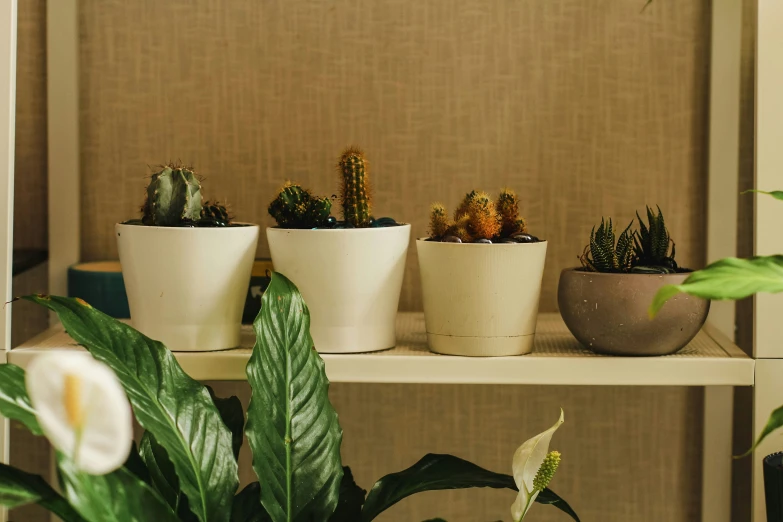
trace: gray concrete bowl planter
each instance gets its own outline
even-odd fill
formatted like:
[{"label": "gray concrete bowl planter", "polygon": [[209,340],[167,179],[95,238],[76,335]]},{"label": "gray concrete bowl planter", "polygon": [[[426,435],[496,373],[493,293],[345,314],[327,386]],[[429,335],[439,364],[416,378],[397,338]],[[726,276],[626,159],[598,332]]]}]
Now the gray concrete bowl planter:
[{"label": "gray concrete bowl planter", "polygon": [[585,347],[602,354],[633,356],[656,356],[673,354],[688,344],[697,334],[707,318],[710,302],[684,294],[680,294],[671,299],[653,319],[649,318],[648,309],[657,291],[664,285],[682,283],[691,273],[685,272],[666,274],[613,273],[590,272],[579,268],[570,268],[562,271],[558,289],[558,303],[561,315],[568,329]]}]

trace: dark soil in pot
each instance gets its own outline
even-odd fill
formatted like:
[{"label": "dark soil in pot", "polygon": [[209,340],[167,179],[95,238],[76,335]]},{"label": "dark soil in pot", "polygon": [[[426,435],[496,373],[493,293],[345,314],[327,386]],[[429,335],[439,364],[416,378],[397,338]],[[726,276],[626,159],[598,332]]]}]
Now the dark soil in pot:
[{"label": "dark soil in pot", "polygon": [[612,355],[655,356],[675,353],[689,343],[696,335],[705,321],[709,310],[709,301],[682,294],[677,295],[668,302],[654,319],[649,319],[648,310],[653,298],[661,287],[668,284],[681,284],[690,273],[658,274],[611,273],[598,273],[572,268],[561,271],[558,291],[558,303],[561,315],[572,334],[584,345],[595,352]]}]

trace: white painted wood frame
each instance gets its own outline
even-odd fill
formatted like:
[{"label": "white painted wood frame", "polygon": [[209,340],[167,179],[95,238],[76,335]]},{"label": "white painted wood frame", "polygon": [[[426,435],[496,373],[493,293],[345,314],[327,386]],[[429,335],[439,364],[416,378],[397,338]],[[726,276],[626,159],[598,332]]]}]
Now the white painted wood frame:
[{"label": "white painted wood frame", "polygon": [[[758,0],[756,54],[755,187],[764,190],[783,190],[783,29],[783,3],[779,0]],[[755,301],[754,328],[754,355],[757,359],[754,415],[754,438],[759,434],[771,412],[783,403],[783,302],[783,294],[759,294]],[[755,205],[755,255],[783,254],[783,234],[780,227],[783,222],[783,203],[765,195],[757,195]],[[783,441],[779,435],[773,435],[759,447],[753,457],[753,522],[766,521],[762,469],[763,456],[783,449]]]},{"label": "white painted wood frame", "polygon": [[[0,221],[0,297],[3,303],[10,301],[12,293],[13,217],[15,130],[16,74],[17,40],[17,0],[6,0],[0,3],[0,74],[3,79],[0,83],[0,205],[2,217]],[[0,341],[2,345],[0,352],[0,363],[6,363],[11,340],[11,306],[3,306],[0,316]],[[0,418],[0,462],[9,463],[10,425],[8,419]],[[7,518],[7,511],[0,507],[0,521],[4,522]]]},{"label": "white painted wood frame", "polygon": [[[718,259],[737,256],[740,111],[742,0],[712,0],[711,33],[708,180],[707,216],[707,261],[712,262]],[[702,476],[702,522],[730,522],[731,508],[733,388],[725,386],[705,386]],[[735,340],[735,306],[733,301],[712,302],[709,322],[731,340]]]}]

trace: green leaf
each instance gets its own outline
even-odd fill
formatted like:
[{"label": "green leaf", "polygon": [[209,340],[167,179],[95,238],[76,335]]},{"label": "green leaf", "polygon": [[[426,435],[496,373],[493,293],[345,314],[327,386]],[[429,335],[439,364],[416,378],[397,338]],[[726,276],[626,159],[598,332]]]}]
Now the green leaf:
[{"label": "green leaf", "polygon": [[387,475],[377,481],[368,494],[362,510],[362,522],[368,522],[375,519],[379,514],[410,495],[426,491],[470,488],[479,487],[504,488],[516,490],[516,485],[512,476],[492,472],[452,455],[428,454],[412,466],[402,471]]},{"label": "green leaf", "polygon": [[25,373],[23,369],[13,364],[1,364],[0,369],[0,414],[6,418],[15,420],[20,422],[28,428],[34,435],[41,435],[44,433],[38,423],[35,412],[28,397],[25,385]]},{"label": "green leaf", "polygon": [[570,516],[574,521],[579,522],[579,517],[567,502],[554,492],[548,488],[543,489],[536,498],[536,502],[539,503],[553,506]]},{"label": "green leaf", "polygon": [[134,440],[132,444],[128,458],[123,466],[145,483],[152,485],[149,471],[145,463],[139,454],[139,450]]},{"label": "green leaf", "polygon": [[239,459],[239,454],[243,440],[243,432],[245,420],[243,407],[240,400],[237,396],[232,396],[228,398],[223,398],[217,397],[211,387],[206,386],[223,422],[229,429],[232,435],[232,449],[235,459]]},{"label": "green leaf", "polygon": [[343,473],[340,456],[342,434],[337,415],[328,399],[328,385],[323,362],[315,350],[309,331],[310,318],[308,309],[296,287],[283,274],[273,273],[268,287],[262,298],[262,308],[254,323],[257,339],[246,371],[252,390],[245,429],[253,455],[253,466],[261,485],[261,502],[274,522],[327,520],[336,507]]},{"label": "green leaf", "polygon": [[136,419],[164,447],[176,471],[181,489],[190,501],[191,508],[201,522],[227,522],[231,501],[238,485],[237,463],[232,454],[232,435],[223,422],[205,387],[186,374],[168,349],[159,342],[148,338],[132,328],[100,312],[81,300],[55,296],[28,296],[24,298],[42,305],[56,312],[70,336],[89,351],[94,357],[111,367],[121,382],[133,407]]},{"label": "green leaf", "polygon": [[354,522],[361,520],[361,510],[367,492],[356,484],[349,467],[343,467],[343,476],[340,487],[339,500],[336,508],[328,522]]},{"label": "green leaf", "polygon": [[703,269],[693,272],[681,285],[671,285],[661,288],[654,298],[648,312],[652,318],[661,309],[665,302],[679,292],[683,292],[700,298],[716,300],[736,300],[745,298],[759,292],[766,292],[775,293],[783,291],[783,255],[754,257],[749,259],[727,258],[715,262]]},{"label": "green leaf", "polygon": [[10,509],[33,503],[37,503],[57,516],[65,522],[82,522],[82,518],[61,496],[50,487],[42,477],[24,472],[16,468],[0,463],[0,505]]},{"label": "green leaf", "polygon": [[271,518],[260,503],[261,494],[260,485],[257,481],[245,487],[241,492],[234,497],[232,508],[231,522],[270,522]]},{"label": "green leaf", "polygon": [[752,189],[748,190],[742,192],[741,194],[755,193],[759,193],[771,196],[779,200],[783,200],[783,191],[770,191],[756,190]]},{"label": "green leaf", "polygon": [[750,449],[739,457],[743,457],[751,454],[766,437],[783,426],[783,405],[772,412],[764,428],[756,441]]},{"label": "green leaf", "polygon": [[[428,454],[408,469],[387,475],[379,480],[370,491],[363,507],[361,522],[368,522],[375,519],[379,514],[410,495],[426,491],[473,488],[478,487],[503,488],[518,491],[512,476],[489,471],[463,459],[450,455]],[[539,494],[536,503],[551,504],[568,514],[577,522],[580,520],[567,503],[547,488]]]},{"label": "green leaf", "polygon": [[79,471],[70,460],[59,454],[58,461],[65,496],[73,507],[89,522],[178,522],[178,518],[173,511],[154,490],[123,467],[107,475],[92,475]]},{"label": "green leaf", "polygon": [[150,483],[168,505],[176,510],[178,505],[180,496],[179,481],[173,466],[164,448],[159,444],[151,433],[147,431],[143,435],[140,444],[139,454],[148,471],[150,479]]}]

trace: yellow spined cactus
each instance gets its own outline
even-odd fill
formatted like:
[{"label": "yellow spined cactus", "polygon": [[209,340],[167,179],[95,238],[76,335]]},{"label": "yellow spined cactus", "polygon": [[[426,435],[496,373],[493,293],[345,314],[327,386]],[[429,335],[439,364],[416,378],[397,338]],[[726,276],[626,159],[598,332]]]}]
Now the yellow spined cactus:
[{"label": "yellow spined cactus", "polygon": [[512,189],[505,188],[501,190],[496,203],[496,209],[501,222],[501,231],[500,235],[503,237],[509,237],[518,233],[527,233],[527,226],[525,220],[519,216],[519,198]]},{"label": "yellow spined cactus", "polygon": [[442,237],[445,235],[450,223],[447,215],[445,206],[439,203],[434,203],[431,208],[430,225],[430,235],[435,238]]}]

